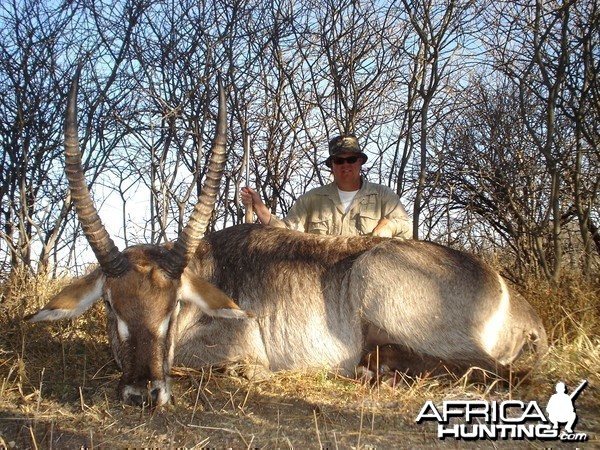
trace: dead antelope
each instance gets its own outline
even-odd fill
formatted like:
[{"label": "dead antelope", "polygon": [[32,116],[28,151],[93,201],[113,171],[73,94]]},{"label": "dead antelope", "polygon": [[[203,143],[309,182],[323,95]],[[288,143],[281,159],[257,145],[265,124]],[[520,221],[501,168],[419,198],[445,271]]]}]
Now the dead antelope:
[{"label": "dead antelope", "polygon": [[282,369],[332,369],[352,375],[364,352],[379,344],[395,344],[410,351],[413,361],[451,361],[462,367],[476,365],[492,371],[513,362],[529,344],[535,344],[542,353],[546,347],[546,334],[538,316],[524,299],[512,293],[500,276],[476,257],[432,243],[369,237],[337,237],[313,235],[258,225],[240,225],[202,236],[217,193],[225,152],[225,126],[224,95],[220,89],[218,132],[213,146],[206,185],[187,227],[172,248],[148,245],[134,246],[119,253],[102,225],[85,186],[76,136],[76,80],[70,94],[66,125],[66,145],[67,172],[77,214],[101,267],[63,290],[41,310],[27,318],[33,322],[77,317],[102,297],[106,305],[109,337],[115,359],[123,372],[119,388],[121,398],[129,403],[162,405],[170,399],[169,374],[173,364],[198,368],[213,365],[223,366],[242,362],[258,376]]}]

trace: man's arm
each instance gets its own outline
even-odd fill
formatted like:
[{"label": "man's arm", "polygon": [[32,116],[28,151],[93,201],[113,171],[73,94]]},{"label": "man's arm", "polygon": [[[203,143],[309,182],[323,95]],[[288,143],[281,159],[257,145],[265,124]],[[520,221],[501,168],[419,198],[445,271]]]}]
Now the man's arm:
[{"label": "man's arm", "polygon": [[305,200],[301,196],[292,206],[285,218],[281,219],[276,216],[271,214],[269,225],[275,227],[292,229],[297,231],[306,232],[306,224],[308,213]]},{"label": "man's arm", "polygon": [[406,239],[412,239],[412,227],[407,213],[398,196],[390,188],[384,187],[381,191],[382,218],[373,231],[373,235],[385,237],[396,237]]},{"label": "man's arm", "polygon": [[307,213],[305,205],[301,198],[292,206],[287,216],[283,219],[281,219],[271,213],[262,200],[257,192],[248,186],[241,189],[242,202],[248,207],[251,202],[253,210],[261,224],[282,228],[287,228],[305,232],[305,225]]}]

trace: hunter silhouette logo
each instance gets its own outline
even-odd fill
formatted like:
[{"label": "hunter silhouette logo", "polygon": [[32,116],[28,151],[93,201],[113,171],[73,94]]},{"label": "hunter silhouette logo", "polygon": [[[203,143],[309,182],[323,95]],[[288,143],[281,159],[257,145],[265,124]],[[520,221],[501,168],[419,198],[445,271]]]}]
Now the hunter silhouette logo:
[{"label": "hunter silhouette logo", "polygon": [[[587,385],[586,379],[569,395],[564,382],[557,382],[556,393],[551,396],[546,406],[545,413],[537,401],[508,400],[502,401],[468,400],[447,400],[437,405],[431,400],[426,401],[416,418],[416,423],[432,421],[437,423],[437,435],[439,439],[453,438],[457,440],[505,440],[509,439],[518,440],[530,439],[572,441],[584,442],[588,440],[587,433],[577,433],[573,431],[577,418],[574,405],[574,401]],[[561,432],[560,424],[565,424]]]},{"label": "hunter silhouette logo", "polygon": [[585,380],[569,395],[567,392],[566,385],[562,382],[558,382],[556,385],[556,393],[551,396],[546,407],[548,418],[553,423],[553,429],[558,429],[560,423],[567,423],[563,430],[569,434],[573,434],[573,427],[577,419],[574,405],[574,401],[587,384],[587,380]]}]

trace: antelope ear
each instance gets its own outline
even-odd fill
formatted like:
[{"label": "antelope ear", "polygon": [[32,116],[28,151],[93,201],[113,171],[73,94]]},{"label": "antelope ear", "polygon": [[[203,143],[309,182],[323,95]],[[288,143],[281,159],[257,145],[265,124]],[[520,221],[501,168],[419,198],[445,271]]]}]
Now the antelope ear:
[{"label": "antelope ear", "polygon": [[39,311],[33,314],[27,316],[23,319],[31,322],[52,321],[74,318],[80,315],[88,309],[97,301],[101,298],[106,278],[101,269],[99,268],[82,278],[76,280],[64,288],[55,296]]},{"label": "antelope ear", "polygon": [[254,316],[242,309],[228,296],[222,291],[204,279],[193,274],[187,267],[181,277],[181,282],[178,291],[178,299],[193,303],[205,313],[215,317],[245,319]]}]

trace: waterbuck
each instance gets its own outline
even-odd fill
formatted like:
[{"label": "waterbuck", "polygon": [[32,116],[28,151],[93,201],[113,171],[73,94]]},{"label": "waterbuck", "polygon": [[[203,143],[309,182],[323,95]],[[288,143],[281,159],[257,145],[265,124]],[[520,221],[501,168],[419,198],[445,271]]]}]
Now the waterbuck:
[{"label": "waterbuck", "polygon": [[[284,369],[333,369],[351,375],[365,352],[380,344],[392,344],[409,351],[413,362],[448,360],[461,367],[474,365],[493,371],[513,362],[530,343],[543,352],[546,347],[546,335],[540,319],[528,303],[509,289],[501,277],[479,259],[468,254],[429,242],[369,237],[343,237],[319,236],[254,224],[235,226],[203,236],[215,200],[224,164],[226,133],[224,94],[220,87],[218,124],[205,186],[191,219],[173,246],[138,245],[119,252],[101,223],[86,186],[81,166],[76,131],[76,77],[70,92],[65,129],[66,170],[77,214],[101,267],[63,289],[43,309],[27,317],[31,322],[75,318],[103,297],[108,321],[108,334],[115,359],[123,372],[118,391],[124,402],[161,405],[170,400],[169,374],[173,364],[192,367],[241,363],[257,376]],[[406,370],[427,370],[409,365]]]}]

